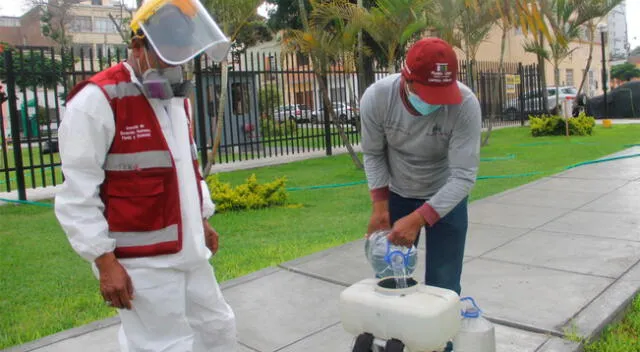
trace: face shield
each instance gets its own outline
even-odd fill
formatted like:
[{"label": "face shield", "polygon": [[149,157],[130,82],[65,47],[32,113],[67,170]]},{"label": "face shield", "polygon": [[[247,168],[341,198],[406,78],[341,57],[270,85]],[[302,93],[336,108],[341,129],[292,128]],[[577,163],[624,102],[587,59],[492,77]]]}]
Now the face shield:
[{"label": "face shield", "polygon": [[147,39],[160,59],[170,65],[182,65],[200,54],[204,52],[214,61],[222,61],[226,56],[230,48],[231,43],[198,0],[149,0],[143,4],[132,19],[131,26],[134,35],[143,36]]}]

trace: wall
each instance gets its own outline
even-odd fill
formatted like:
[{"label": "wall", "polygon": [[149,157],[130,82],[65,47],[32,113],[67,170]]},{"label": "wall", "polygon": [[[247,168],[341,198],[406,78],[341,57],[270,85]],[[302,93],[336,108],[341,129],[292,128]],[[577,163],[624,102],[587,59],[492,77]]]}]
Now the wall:
[{"label": "wall", "polygon": [[[576,50],[559,65],[560,77],[560,85],[574,85],[577,89],[580,84],[589,54],[589,43],[585,41],[576,41],[570,45]],[[508,32],[505,50],[505,62],[520,62],[524,64],[532,64],[537,63],[537,59],[536,55],[526,52],[523,46],[527,39],[520,30],[515,29]],[[482,61],[499,62],[500,53],[502,30],[496,26],[490,33],[489,38],[480,46],[475,60]],[[590,70],[593,72],[593,83],[589,88],[588,83],[588,76],[583,89],[588,95],[596,95],[602,92],[601,76],[602,62],[601,47],[599,43],[594,43],[593,56]],[[554,85],[554,77],[553,66],[548,60],[545,64],[546,79],[548,87]],[[568,81],[567,70],[573,71],[573,82]],[[456,49],[459,58],[464,59],[464,54],[458,49]]]}]

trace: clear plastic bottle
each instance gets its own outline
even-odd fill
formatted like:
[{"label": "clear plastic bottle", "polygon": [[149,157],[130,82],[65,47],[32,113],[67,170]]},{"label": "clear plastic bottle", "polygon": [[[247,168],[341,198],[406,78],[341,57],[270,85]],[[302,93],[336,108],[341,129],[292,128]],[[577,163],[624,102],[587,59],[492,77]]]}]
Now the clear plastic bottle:
[{"label": "clear plastic bottle", "polygon": [[402,246],[395,245],[388,241],[387,236],[390,232],[389,230],[382,230],[373,232],[365,242],[365,254],[374,271],[376,276],[380,278],[391,277],[399,278],[398,283],[400,286],[404,280],[406,288],[406,277],[410,276],[415,270],[417,261],[417,251],[414,245],[410,248]]},{"label": "clear plastic bottle", "polygon": [[482,316],[482,312],[472,297],[463,297],[460,302],[470,302],[472,306],[468,306],[463,309],[462,314],[463,318],[461,324],[460,329],[453,342],[453,348],[455,352],[496,352],[495,331],[493,324]]}]

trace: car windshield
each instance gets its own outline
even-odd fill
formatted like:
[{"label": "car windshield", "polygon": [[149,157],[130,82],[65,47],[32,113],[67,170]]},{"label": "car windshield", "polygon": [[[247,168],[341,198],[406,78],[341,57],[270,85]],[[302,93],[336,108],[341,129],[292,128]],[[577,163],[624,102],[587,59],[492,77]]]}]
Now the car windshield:
[{"label": "car windshield", "polygon": [[564,94],[570,94],[574,95],[577,94],[577,89],[571,87],[569,88],[565,88],[561,89],[561,92]]}]

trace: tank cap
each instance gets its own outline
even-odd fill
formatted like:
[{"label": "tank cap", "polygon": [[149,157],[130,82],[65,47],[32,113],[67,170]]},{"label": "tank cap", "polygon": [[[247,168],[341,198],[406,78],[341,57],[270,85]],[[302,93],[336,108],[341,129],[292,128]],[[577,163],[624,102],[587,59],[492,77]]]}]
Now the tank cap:
[{"label": "tank cap", "polygon": [[465,297],[460,299],[461,302],[467,301],[471,302],[472,306],[461,311],[461,315],[466,318],[479,318],[482,312],[472,297]]}]

